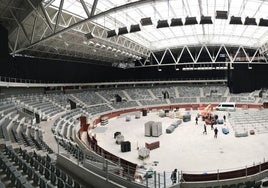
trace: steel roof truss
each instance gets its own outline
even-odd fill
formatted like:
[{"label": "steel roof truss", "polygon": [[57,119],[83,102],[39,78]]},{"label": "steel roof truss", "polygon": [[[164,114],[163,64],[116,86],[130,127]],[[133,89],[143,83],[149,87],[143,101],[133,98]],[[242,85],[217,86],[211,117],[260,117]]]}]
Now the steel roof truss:
[{"label": "steel roof truss", "polygon": [[90,17],[90,13],[88,9],[86,4],[85,4],[84,0],[80,0],[80,4],[81,3],[84,10],[87,15],[88,19]]},{"label": "steel roof truss", "polygon": [[171,56],[175,64],[176,64],[176,60],[171,50],[169,48],[167,49]]},{"label": "steel roof truss", "polygon": [[9,10],[12,16],[15,20],[18,25],[22,31],[25,37],[30,44],[30,39],[29,39],[26,31],[23,25],[22,24],[17,18],[14,14],[12,10],[10,8]]},{"label": "steel roof truss", "polygon": [[46,10],[42,4],[39,5],[42,12],[45,17],[46,22],[49,26],[50,30],[53,31],[53,27],[51,21],[51,20]]},{"label": "steel roof truss", "polygon": [[58,10],[55,24],[54,29],[54,33],[56,33],[57,29],[61,16],[63,6],[64,2],[64,0],[61,0],[60,3],[59,9]]},{"label": "steel roof truss", "polygon": [[34,38],[35,34],[34,36],[35,32],[37,19],[37,14],[34,19],[34,24],[32,30],[31,39],[31,43],[33,43]]}]

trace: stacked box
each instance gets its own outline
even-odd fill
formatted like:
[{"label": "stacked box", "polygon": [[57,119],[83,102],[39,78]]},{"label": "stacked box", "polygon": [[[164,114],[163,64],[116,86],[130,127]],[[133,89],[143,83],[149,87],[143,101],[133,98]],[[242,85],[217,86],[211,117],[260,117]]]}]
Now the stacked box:
[{"label": "stacked box", "polygon": [[186,122],[191,121],[191,115],[190,114],[186,114],[184,115],[183,116],[183,122]]},{"label": "stacked box", "polygon": [[142,116],[141,115],[138,111],[135,115],[135,118],[138,119]]},{"label": "stacked box", "polygon": [[115,132],[114,134],[114,138],[115,138],[122,133],[120,132]]},{"label": "stacked box", "polygon": [[153,121],[148,121],[150,122],[146,122],[145,125],[145,136],[152,136],[152,124],[155,122]]},{"label": "stacked box", "polygon": [[179,125],[182,123],[182,120],[180,119],[178,120],[177,120],[170,125],[174,126],[176,129],[178,126]]},{"label": "stacked box", "polygon": [[166,133],[170,134],[171,133],[174,131],[175,127],[172,125],[170,125],[170,126],[166,128]]},{"label": "stacked box", "polygon": [[131,143],[128,141],[123,141],[125,142],[121,142],[121,152],[126,152],[131,151]]},{"label": "stacked box", "polygon": [[159,137],[162,133],[162,123],[160,122],[155,122],[153,123],[151,129],[152,127],[152,132],[151,136],[155,137]]},{"label": "stacked box", "polygon": [[155,149],[160,147],[160,142],[158,141],[151,143],[145,143],[145,147],[151,150]]},{"label": "stacked box", "polygon": [[140,159],[144,159],[148,157],[149,157],[150,151],[148,148],[144,147],[143,146],[140,150],[139,148],[138,154]]},{"label": "stacked box", "polygon": [[108,119],[110,119],[106,116],[105,116],[101,118],[101,125],[103,126],[108,124]]},{"label": "stacked box", "polygon": [[131,120],[131,116],[126,116],[126,120],[127,122]]},{"label": "stacked box", "polygon": [[122,144],[120,143],[124,141],[124,136],[121,134],[120,134],[116,136],[116,143],[118,144]]}]

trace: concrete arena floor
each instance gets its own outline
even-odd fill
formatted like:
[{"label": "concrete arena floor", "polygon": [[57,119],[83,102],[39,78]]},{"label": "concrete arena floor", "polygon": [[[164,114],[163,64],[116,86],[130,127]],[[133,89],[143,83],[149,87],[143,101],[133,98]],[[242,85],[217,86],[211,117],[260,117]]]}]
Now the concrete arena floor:
[{"label": "concrete arena floor", "polygon": [[[109,124],[105,126],[99,126],[92,130],[96,135],[99,145],[110,152],[125,159],[140,165],[144,164],[146,168],[152,168],[158,172],[170,172],[175,168],[181,171],[203,173],[219,169],[222,171],[232,170],[255,164],[258,164],[265,159],[268,159],[268,141],[267,143],[268,133],[262,134],[250,135],[247,137],[236,138],[227,118],[226,125],[216,125],[219,131],[217,140],[214,137],[214,132],[209,125],[207,128],[207,135],[203,134],[204,127],[203,129],[204,122],[199,118],[198,125],[195,125],[195,117],[199,111],[190,111],[192,118],[191,122],[182,123],[173,133],[169,134],[166,133],[166,128],[177,118],[173,119],[168,117],[160,118],[157,112],[150,112],[147,116],[143,116],[139,119],[135,119],[135,117],[131,115],[131,122],[126,122],[126,117],[118,117],[109,120]],[[151,120],[162,122],[162,130],[163,134],[159,137],[144,137],[144,123]],[[142,160],[138,158],[138,153],[137,146],[140,147],[144,146],[146,142],[150,143],[155,141],[160,141],[160,148],[150,151],[150,157],[146,159]],[[122,153],[120,146],[115,143],[114,134],[115,131],[120,131],[124,135],[125,141],[131,141],[131,152]],[[228,135],[223,135],[221,128],[226,126],[230,132]],[[220,120],[224,115],[228,116],[226,112],[212,112],[218,115]],[[155,160],[159,162],[157,166],[153,165]],[[237,112],[231,112],[231,114]]]}]

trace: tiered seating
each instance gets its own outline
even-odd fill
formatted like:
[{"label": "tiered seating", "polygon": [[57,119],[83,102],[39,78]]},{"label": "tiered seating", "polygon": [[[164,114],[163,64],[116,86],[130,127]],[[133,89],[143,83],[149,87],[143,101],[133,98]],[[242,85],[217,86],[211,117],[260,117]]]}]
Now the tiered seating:
[{"label": "tiered seating", "polygon": [[34,95],[32,96],[17,97],[16,100],[20,103],[26,108],[31,111],[35,111],[39,113],[45,119],[52,117],[57,114],[64,111],[63,107],[58,106],[60,105],[54,104],[42,95]]},{"label": "tiered seating", "polygon": [[250,111],[246,113],[242,112],[236,112],[234,115],[233,113],[229,119],[230,123],[232,126],[235,132],[239,132],[237,133],[243,132],[247,132],[247,133],[251,130],[255,130],[253,131],[257,134],[267,133],[268,131],[268,110],[261,110],[263,111],[258,111],[252,112]]},{"label": "tiered seating", "polygon": [[93,91],[84,91],[80,93],[76,93],[72,95],[74,96],[84,103],[87,106],[93,105],[106,103],[106,101],[105,101],[100,97]]},{"label": "tiered seating", "polygon": [[187,97],[183,98],[171,98],[169,99],[171,103],[175,103],[173,104],[180,103],[185,103],[183,104],[188,103],[196,103],[197,102],[197,98],[193,97],[185,98]]},{"label": "tiered seating", "polygon": [[175,90],[174,87],[153,87],[155,88],[150,88],[150,89],[155,96],[160,99],[164,97],[164,93],[163,95],[164,92],[168,92],[169,96],[169,98],[176,98]]},{"label": "tiered seating", "polygon": [[125,90],[132,100],[152,100],[152,98],[150,94],[147,89],[148,88],[136,88],[134,89],[125,89]]},{"label": "tiered seating", "polygon": [[200,102],[208,103],[212,101],[215,102],[220,102],[218,103],[222,102],[226,102],[227,98],[228,97],[215,97],[209,96],[207,97],[200,97]]},{"label": "tiered seating", "polygon": [[27,152],[27,150],[22,150],[20,149],[16,151],[12,148],[5,147],[4,149],[1,149],[0,160],[0,165],[3,173],[7,174],[4,182],[11,182],[10,186],[15,187],[29,188],[34,187],[46,188],[46,187],[50,188],[55,187],[72,187],[79,188],[80,184],[74,180],[71,176],[68,175],[57,167],[54,162],[48,155],[44,156],[39,155],[34,152]]},{"label": "tiered seating", "polygon": [[251,93],[241,93],[239,94],[231,94],[230,98],[230,102],[243,103],[254,103],[256,100],[256,98],[252,96],[251,97]]},{"label": "tiered seating", "polygon": [[46,99],[47,98],[61,106],[65,108],[67,108],[67,107],[69,104],[68,99],[68,95],[60,94],[48,94],[50,95],[46,95]]},{"label": "tiered seating", "polygon": [[62,116],[55,121],[51,129],[54,134],[55,135],[72,140],[74,140],[74,138],[72,138],[73,132],[73,127],[78,125],[80,123],[76,119],[82,115],[83,114],[83,110],[81,109],[75,109],[71,111]]},{"label": "tiered seating", "polygon": [[179,97],[199,97],[200,95],[200,90],[198,86],[180,86],[176,87],[177,91],[178,89]]},{"label": "tiered seating", "polygon": [[126,97],[124,93],[123,94],[122,90],[118,90],[112,89],[114,90],[101,90],[97,92],[106,99],[111,102],[114,102],[115,100],[115,96],[118,95],[122,98],[122,100],[126,99]]},{"label": "tiered seating", "polygon": [[128,108],[135,107],[139,106],[136,101],[122,101],[124,102],[120,102],[116,103],[116,102],[111,104],[112,107],[116,109]]},{"label": "tiered seating", "polygon": [[215,97],[220,97],[224,96],[225,93],[227,88],[226,86],[205,86],[201,87],[203,88],[205,98],[206,97],[212,97],[217,98]]},{"label": "tiered seating", "polygon": [[84,157],[83,150],[80,149],[77,145],[77,144],[70,140],[62,138],[62,137],[55,136],[56,141],[69,153],[74,157],[79,160],[82,161]]},{"label": "tiered seating", "polygon": [[163,104],[167,104],[167,101],[164,99],[155,99],[153,100],[144,100],[138,101],[144,106],[159,105]]},{"label": "tiered seating", "polygon": [[94,115],[105,112],[113,110],[108,106],[109,105],[104,104],[103,105],[93,106],[88,107],[86,110],[88,112],[93,115]]}]

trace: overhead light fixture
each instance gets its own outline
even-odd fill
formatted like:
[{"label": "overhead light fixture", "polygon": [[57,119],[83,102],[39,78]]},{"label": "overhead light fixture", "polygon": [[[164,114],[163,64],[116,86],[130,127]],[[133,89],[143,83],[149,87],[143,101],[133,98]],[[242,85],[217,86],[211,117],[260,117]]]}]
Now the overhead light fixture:
[{"label": "overhead light fixture", "polygon": [[98,48],[102,46],[98,43],[96,43],[95,46],[96,47]]},{"label": "overhead light fixture", "polygon": [[108,46],[107,49],[109,51],[113,50],[112,49],[112,47]]},{"label": "overhead light fixture", "polygon": [[131,25],[130,28],[130,33],[141,31],[140,26],[139,24],[134,24],[136,25]]},{"label": "overhead light fixture", "polygon": [[253,18],[246,17],[245,20],[244,25],[257,25],[256,20],[257,19]]},{"label": "overhead light fixture", "polygon": [[142,18],[140,21],[141,25],[144,26],[152,25],[153,24],[151,18],[152,17],[148,17],[146,18]]},{"label": "overhead light fixture", "polygon": [[228,19],[228,15],[227,11],[216,11],[216,19]]},{"label": "overhead light fixture", "polygon": [[174,26],[182,26],[183,24],[182,19],[180,18],[172,18],[171,21],[170,27],[171,25],[171,27]]},{"label": "overhead light fixture", "polygon": [[94,46],[94,42],[93,41],[89,41],[88,44],[90,46]]},{"label": "overhead light fixture", "polygon": [[107,31],[107,38],[113,37],[117,35],[115,30],[109,30],[111,31]]},{"label": "overhead light fixture", "polygon": [[101,49],[107,48],[106,47],[103,43],[101,46]]},{"label": "overhead light fixture", "polygon": [[88,40],[95,38],[95,35],[91,32],[87,33],[84,35]]},{"label": "overhead light fixture", "polygon": [[113,47],[112,52],[116,52],[117,50],[118,49],[114,48]]},{"label": "overhead light fixture", "polygon": [[212,24],[213,23],[211,17],[212,16],[201,16],[200,24]]},{"label": "overhead light fixture", "polygon": [[198,24],[197,19],[196,21],[196,17],[188,17],[188,15],[185,19],[185,24],[183,25],[191,25]]},{"label": "overhead light fixture", "polygon": [[169,27],[168,20],[158,20],[156,28],[162,28]]},{"label": "overhead light fixture", "polygon": [[239,17],[231,16],[230,23],[230,24],[241,25],[242,23],[241,17]]},{"label": "overhead light fixture", "polygon": [[118,29],[118,35],[121,35],[129,33],[128,32],[127,27],[122,27]]},{"label": "overhead light fixture", "polygon": [[260,18],[259,25],[260,26],[264,26],[268,27],[268,19],[266,19]]}]

